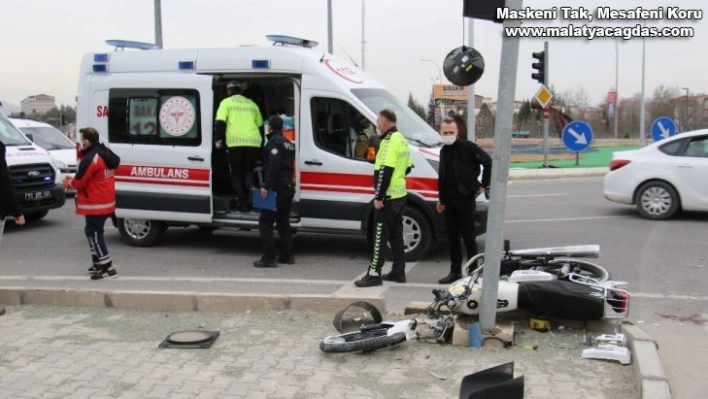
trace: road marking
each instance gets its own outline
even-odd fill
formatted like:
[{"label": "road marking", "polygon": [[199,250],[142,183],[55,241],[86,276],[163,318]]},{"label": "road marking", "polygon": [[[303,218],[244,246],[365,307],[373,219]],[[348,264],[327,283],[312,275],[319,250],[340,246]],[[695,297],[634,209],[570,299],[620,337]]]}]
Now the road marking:
[{"label": "road marking", "polygon": [[701,296],[679,295],[675,295],[643,293],[630,292],[630,295],[633,297],[655,299],[666,299],[679,300],[700,301],[708,301],[708,296]]},{"label": "road marking", "polygon": [[538,219],[509,220],[504,222],[509,224],[518,223],[528,223],[551,222],[565,222],[586,221],[597,220],[620,219],[626,219],[632,216],[593,216],[591,217],[576,217],[560,218]]},{"label": "road marking", "polygon": [[567,193],[550,193],[546,194],[537,194],[517,195],[507,195],[507,198],[517,198],[534,197],[538,197],[559,196],[563,196],[570,195]]}]

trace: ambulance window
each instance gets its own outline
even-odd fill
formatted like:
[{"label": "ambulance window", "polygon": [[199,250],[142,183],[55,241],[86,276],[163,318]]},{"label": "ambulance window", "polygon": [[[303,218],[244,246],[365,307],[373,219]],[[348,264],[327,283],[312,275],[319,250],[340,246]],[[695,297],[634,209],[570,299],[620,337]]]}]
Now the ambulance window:
[{"label": "ambulance window", "polygon": [[126,143],[156,145],[183,146],[200,146],[201,140],[199,94],[196,90],[166,89],[111,89],[109,97],[109,141],[113,143]]},{"label": "ambulance window", "polygon": [[326,98],[312,98],[311,104],[314,138],[315,143],[318,147],[346,158],[365,160],[369,136],[376,131],[372,124],[353,107],[346,102],[338,99]]}]

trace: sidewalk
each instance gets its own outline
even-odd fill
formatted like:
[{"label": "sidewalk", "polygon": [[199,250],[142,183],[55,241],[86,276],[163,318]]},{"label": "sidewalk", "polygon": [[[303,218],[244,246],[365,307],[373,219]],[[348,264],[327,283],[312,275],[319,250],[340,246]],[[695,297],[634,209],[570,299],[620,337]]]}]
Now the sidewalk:
[{"label": "sidewalk", "polygon": [[[515,361],[515,376],[525,375],[525,398],[640,398],[632,366],[580,358],[582,331],[539,333],[517,324],[517,346],[511,349],[475,349],[421,342],[407,342],[399,347],[370,353],[324,354],[317,348],[321,337],[337,333],[332,326],[332,314],[307,311],[276,310],[234,313],[184,312],[146,312],[112,308],[25,306],[8,306],[6,315],[0,317],[3,338],[0,342],[0,397],[73,398],[457,398],[461,379],[468,374],[511,361]],[[210,349],[158,349],[158,344],[171,332],[199,328],[220,331],[220,336]]]}]

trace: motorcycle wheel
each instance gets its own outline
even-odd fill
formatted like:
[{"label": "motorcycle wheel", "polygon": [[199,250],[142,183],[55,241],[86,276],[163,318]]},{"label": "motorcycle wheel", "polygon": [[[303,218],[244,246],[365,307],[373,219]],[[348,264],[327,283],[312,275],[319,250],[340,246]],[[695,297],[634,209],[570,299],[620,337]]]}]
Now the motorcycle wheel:
[{"label": "motorcycle wheel", "polygon": [[565,265],[570,265],[572,273],[580,274],[582,276],[591,278],[601,283],[611,279],[611,275],[604,267],[590,262],[573,259],[557,259],[550,261],[548,266],[543,266],[536,269],[557,275],[559,270]]},{"label": "motorcycle wheel", "polygon": [[340,353],[360,351],[367,352],[372,351],[390,346],[394,346],[406,341],[406,335],[402,332],[396,333],[390,336],[387,335],[387,330],[383,329],[378,330],[362,331],[334,336],[325,337],[320,343],[320,349],[326,353]]}]

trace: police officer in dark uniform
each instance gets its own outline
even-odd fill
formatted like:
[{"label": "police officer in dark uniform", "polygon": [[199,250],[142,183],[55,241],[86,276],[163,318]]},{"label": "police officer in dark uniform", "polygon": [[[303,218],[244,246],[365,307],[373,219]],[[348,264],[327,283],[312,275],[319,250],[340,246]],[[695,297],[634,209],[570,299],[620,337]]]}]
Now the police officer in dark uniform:
[{"label": "police officer in dark uniform", "polygon": [[[267,144],[264,149],[263,155],[264,177],[260,192],[261,197],[265,199],[269,191],[273,191],[277,194],[275,211],[261,210],[259,221],[259,228],[264,250],[264,254],[261,259],[254,262],[254,267],[277,267],[279,263],[294,264],[292,233],[289,220],[295,189],[293,179],[293,172],[295,157],[295,144],[282,135],[283,121],[280,116],[270,116],[268,125]],[[280,239],[277,262],[273,227],[275,223]]]}]

